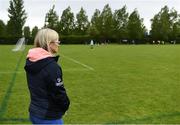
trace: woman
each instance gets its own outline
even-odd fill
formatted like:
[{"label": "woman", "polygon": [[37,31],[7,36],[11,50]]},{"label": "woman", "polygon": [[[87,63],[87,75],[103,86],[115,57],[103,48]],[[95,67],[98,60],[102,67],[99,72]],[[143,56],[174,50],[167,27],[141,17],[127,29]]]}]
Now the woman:
[{"label": "woman", "polygon": [[63,124],[63,122],[62,117],[67,110],[68,110],[70,102],[63,84],[62,72],[61,68],[57,63],[59,56],[53,56],[58,52],[59,42],[59,37],[57,32],[51,29],[46,28],[48,29],[41,29],[37,34],[34,41],[35,48],[29,50],[27,57],[25,68],[27,79],[28,86],[30,93],[31,100],[29,108],[30,119],[33,124]]}]

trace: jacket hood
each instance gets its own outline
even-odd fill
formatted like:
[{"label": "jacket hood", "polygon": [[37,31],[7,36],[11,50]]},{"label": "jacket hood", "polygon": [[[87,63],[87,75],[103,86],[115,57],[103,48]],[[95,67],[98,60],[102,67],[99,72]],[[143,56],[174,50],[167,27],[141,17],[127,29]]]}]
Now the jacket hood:
[{"label": "jacket hood", "polygon": [[32,49],[31,49],[28,51],[27,58],[29,58],[30,61],[35,62],[42,59],[49,57],[52,57],[53,55],[47,51],[41,48],[34,48]]},{"label": "jacket hood", "polygon": [[27,55],[26,63],[24,69],[28,72],[32,74],[36,74],[37,73],[47,65],[52,62],[55,61],[57,62],[59,57],[60,56],[53,57],[52,54],[51,54],[47,51],[41,48],[32,48],[34,49],[30,49]]}]

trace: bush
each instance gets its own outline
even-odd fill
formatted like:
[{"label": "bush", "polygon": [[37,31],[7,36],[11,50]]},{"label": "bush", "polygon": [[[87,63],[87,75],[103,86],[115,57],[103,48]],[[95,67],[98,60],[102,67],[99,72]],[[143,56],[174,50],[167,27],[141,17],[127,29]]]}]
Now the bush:
[{"label": "bush", "polygon": [[[13,45],[17,43],[17,41],[21,38],[19,37],[0,37],[0,44],[8,44],[6,45],[10,44],[8,45]],[[26,44],[33,44],[33,38],[32,37],[28,37],[27,39],[26,37]]]},{"label": "bush", "polygon": [[0,37],[0,44],[16,44],[19,38],[20,37]]}]

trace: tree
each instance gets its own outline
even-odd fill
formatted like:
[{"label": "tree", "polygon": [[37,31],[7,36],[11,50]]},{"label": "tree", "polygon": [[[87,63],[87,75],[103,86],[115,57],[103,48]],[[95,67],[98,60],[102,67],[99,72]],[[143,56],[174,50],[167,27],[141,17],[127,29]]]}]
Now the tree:
[{"label": "tree", "polygon": [[160,15],[158,14],[156,14],[153,19],[151,19],[152,24],[151,25],[151,31],[150,32],[152,39],[158,41],[156,40],[160,40],[160,35],[161,37],[159,30],[160,25],[161,27],[160,20]]},{"label": "tree", "polygon": [[2,20],[0,20],[0,37],[5,37],[6,33],[6,26]]},{"label": "tree", "polygon": [[32,35],[31,33],[32,38],[36,38],[35,37],[38,31],[38,27],[36,25],[32,30]]},{"label": "tree", "polygon": [[117,39],[127,39],[128,35],[127,37],[128,33],[127,29],[128,17],[128,13],[126,11],[126,6],[123,6],[121,9],[117,10],[115,10],[115,12],[113,16],[114,28],[114,34],[115,34]]},{"label": "tree", "polygon": [[173,33],[175,39],[173,40],[179,40],[180,43],[180,14],[178,17],[178,21],[174,24],[173,31],[174,35]]},{"label": "tree", "polygon": [[159,27],[159,31],[161,36],[160,35],[161,40],[168,41],[168,36],[170,35],[171,29],[171,25],[170,18],[169,9],[166,5],[165,7],[161,9],[160,16],[161,27]]},{"label": "tree", "polygon": [[10,19],[7,24],[7,31],[9,36],[18,37],[22,37],[22,29],[25,23],[27,17],[27,13],[26,15],[23,4],[24,3],[23,0],[10,0],[10,5],[8,9],[9,14],[8,15]]},{"label": "tree", "polygon": [[112,19],[113,15],[111,9],[108,3],[107,5],[105,5],[101,14],[100,17],[102,21],[102,27],[100,31],[100,33],[102,37],[102,38],[105,43],[109,41],[110,38],[112,38],[113,34],[114,27],[113,22],[113,17]]},{"label": "tree", "polygon": [[178,19],[179,17],[176,10],[173,9],[169,10],[170,9],[166,6],[162,7],[164,8],[161,8],[160,12],[154,16],[154,18],[150,21],[152,21],[151,28],[151,35],[152,39],[157,40],[163,40],[165,41],[176,40],[178,36],[178,24],[179,26]]},{"label": "tree", "polygon": [[78,14],[77,12],[76,18],[77,20],[75,24],[76,26],[76,33],[81,35],[85,35],[87,31],[89,24],[88,20],[88,16],[87,16],[85,11],[82,7],[80,11],[79,12]]},{"label": "tree", "polygon": [[52,9],[50,9],[48,13],[46,15],[45,19],[45,23],[44,27],[47,27],[52,29],[57,30],[58,20],[59,17],[58,16],[55,10],[54,11],[55,5],[53,5]]},{"label": "tree", "polygon": [[24,29],[24,36],[25,38],[29,38],[31,35],[30,31],[30,27],[29,26],[25,26]]},{"label": "tree", "polygon": [[71,11],[71,8],[69,7],[63,11],[60,22],[58,25],[58,32],[60,29],[60,33],[62,33],[64,35],[72,35],[72,33],[74,29],[74,15]]},{"label": "tree", "polygon": [[100,15],[101,14],[100,10],[96,9],[91,19],[90,27],[89,27],[88,31],[91,36],[97,39],[99,37],[102,26]]},{"label": "tree", "polygon": [[170,41],[174,40],[173,41],[179,39],[177,38],[180,37],[180,14],[179,16],[177,12],[173,7],[170,12],[170,20],[171,26],[170,24],[171,30],[171,32],[169,36],[169,40],[172,40]]},{"label": "tree", "polygon": [[180,21],[173,24],[173,25],[171,34],[169,40],[174,41],[176,41],[179,37],[180,39]]},{"label": "tree", "polygon": [[143,40],[143,39],[145,35],[146,29],[143,23],[143,19],[141,18],[140,17],[138,13],[137,9],[136,9],[130,14],[127,26],[128,33],[129,39],[133,40],[132,41],[137,43],[138,42],[142,40]]}]

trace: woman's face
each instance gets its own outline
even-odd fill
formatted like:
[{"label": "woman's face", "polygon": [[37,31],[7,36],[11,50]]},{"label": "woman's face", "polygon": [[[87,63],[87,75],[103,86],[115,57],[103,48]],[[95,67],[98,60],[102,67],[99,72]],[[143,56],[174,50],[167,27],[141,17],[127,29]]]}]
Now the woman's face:
[{"label": "woman's face", "polygon": [[49,48],[50,50],[49,51],[53,54],[57,53],[58,52],[58,48],[60,43],[61,42],[57,40],[57,41],[52,42],[49,44]]}]

